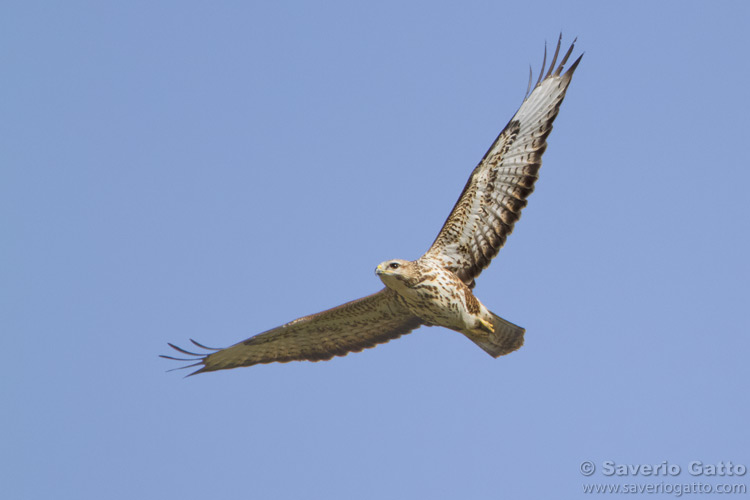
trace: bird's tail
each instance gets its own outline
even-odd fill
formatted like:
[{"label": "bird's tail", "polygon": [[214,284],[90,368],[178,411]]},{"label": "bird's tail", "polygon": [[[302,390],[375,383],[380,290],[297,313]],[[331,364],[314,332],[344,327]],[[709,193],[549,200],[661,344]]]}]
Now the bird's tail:
[{"label": "bird's tail", "polygon": [[494,358],[510,353],[518,349],[523,345],[525,329],[514,324],[490,312],[492,316],[492,324],[494,331],[482,331],[479,335],[475,332],[465,333],[465,335]]}]

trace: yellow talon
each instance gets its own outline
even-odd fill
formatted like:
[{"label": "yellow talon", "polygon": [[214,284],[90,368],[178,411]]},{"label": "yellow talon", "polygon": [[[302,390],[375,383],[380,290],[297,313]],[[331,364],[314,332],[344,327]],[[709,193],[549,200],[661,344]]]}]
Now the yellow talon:
[{"label": "yellow talon", "polygon": [[479,320],[483,327],[490,332],[493,333],[495,332],[493,325],[489,322],[481,318]]}]

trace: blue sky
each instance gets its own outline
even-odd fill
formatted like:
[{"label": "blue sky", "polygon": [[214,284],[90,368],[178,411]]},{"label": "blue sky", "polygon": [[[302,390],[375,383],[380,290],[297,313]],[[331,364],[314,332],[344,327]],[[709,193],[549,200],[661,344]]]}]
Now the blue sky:
[{"label": "blue sky", "polygon": [[[3,341],[0,482],[8,499],[235,498],[498,499],[583,498],[581,461],[644,464],[730,461],[750,465],[748,300],[750,296],[747,123],[746,31],[750,10],[746,2],[377,2],[5,2],[0,11],[0,225],[0,329]],[[546,41],[552,45],[561,31],[584,55],[552,132],[536,191],[508,243],[478,282],[476,293],[491,310],[528,329],[524,348],[496,361],[454,331],[428,327],[384,346],[328,362],[263,365],[184,379],[157,355],[189,338],[222,347],[282,323],[376,291],[381,285],[372,269],[385,258],[417,258],[432,242],[475,164],[521,103],[531,65],[538,71]],[[710,484],[750,482],[744,478],[705,478]],[[623,481],[596,472],[590,482]]]}]

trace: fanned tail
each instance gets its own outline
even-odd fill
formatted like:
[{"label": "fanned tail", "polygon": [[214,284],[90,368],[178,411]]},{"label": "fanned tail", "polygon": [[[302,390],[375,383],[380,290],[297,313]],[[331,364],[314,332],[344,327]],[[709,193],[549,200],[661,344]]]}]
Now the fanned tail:
[{"label": "fanned tail", "polygon": [[463,332],[466,336],[494,358],[505,355],[517,350],[523,345],[525,329],[514,324],[492,313],[492,324],[495,332],[487,332],[481,336],[474,334]]}]

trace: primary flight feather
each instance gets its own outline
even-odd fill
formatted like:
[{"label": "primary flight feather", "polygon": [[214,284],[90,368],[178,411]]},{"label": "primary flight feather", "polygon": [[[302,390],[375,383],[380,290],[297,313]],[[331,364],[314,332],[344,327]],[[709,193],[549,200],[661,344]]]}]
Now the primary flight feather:
[{"label": "primary flight feather", "polygon": [[521,348],[525,330],[490,312],[472,293],[475,280],[497,254],[519,218],[537,179],[547,138],[581,56],[563,73],[563,69],[573,51],[575,40],[556,67],[561,44],[559,39],[552,61],[545,75],[546,53],[538,79],[532,90],[529,80],[529,90],[521,106],[473,171],[457,202],[429,250],[416,261],[390,260],[377,265],[376,272],[386,287],[377,293],[316,314],[300,318],[224,349],[210,348],[191,340],[204,353],[197,353],[169,344],[174,349],[193,358],[162,357],[175,360],[196,362],[182,368],[201,366],[193,374],[265,363],[299,360],[319,361],[372,347],[408,333],[422,325],[443,326],[462,333],[495,358]]}]

